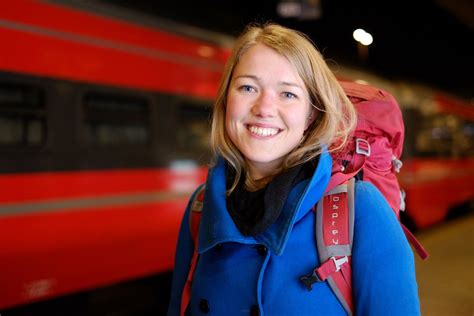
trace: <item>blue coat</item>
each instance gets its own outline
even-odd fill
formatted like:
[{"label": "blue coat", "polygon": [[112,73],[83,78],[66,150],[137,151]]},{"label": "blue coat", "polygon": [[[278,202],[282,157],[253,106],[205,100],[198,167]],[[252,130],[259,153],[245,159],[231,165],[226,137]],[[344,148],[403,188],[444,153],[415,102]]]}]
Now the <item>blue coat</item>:
[{"label": "blue coat", "polygon": [[[309,273],[320,264],[315,239],[315,216],[311,208],[322,196],[328,183],[332,162],[329,154],[323,153],[312,178],[299,183],[290,192],[281,214],[275,223],[264,232],[254,237],[245,237],[240,233],[226,209],[225,192],[225,163],[221,160],[210,170],[206,185],[205,200],[199,233],[198,251],[200,255],[193,281],[190,307],[191,315],[259,315],[291,315],[345,315],[344,309],[325,281],[315,284],[309,292],[298,278]],[[355,194],[355,222],[352,263],[353,293],[356,311],[356,315],[419,315],[419,305],[413,255],[396,217],[379,191],[369,183],[361,181],[356,183]],[[181,225],[177,249],[171,297],[168,316],[179,315],[180,299],[194,248],[189,229],[189,205]]]}]

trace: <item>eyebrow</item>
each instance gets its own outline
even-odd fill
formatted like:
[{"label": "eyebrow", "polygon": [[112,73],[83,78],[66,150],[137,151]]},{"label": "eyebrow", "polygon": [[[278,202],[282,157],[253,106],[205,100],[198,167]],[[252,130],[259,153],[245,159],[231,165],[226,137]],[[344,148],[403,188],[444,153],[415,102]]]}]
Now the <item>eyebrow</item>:
[{"label": "eyebrow", "polygon": [[279,82],[280,85],[289,86],[291,86],[299,88],[303,90],[303,89],[299,84],[290,82]]},{"label": "eyebrow", "polygon": [[253,75],[238,75],[240,76],[236,76],[234,79],[234,80],[236,79],[243,78],[247,78],[252,79],[256,81],[260,81],[260,80],[257,76]]},{"label": "eyebrow", "polygon": [[[289,86],[296,87],[303,90],[302,86],[296,83],[284,81],[278,82],[279,85],[285,86]],[[260,78],[254,75],[240,75],[236,77],[235,76],[234,80],[241,78],[247,78],[260,82],[261,80]]]}]

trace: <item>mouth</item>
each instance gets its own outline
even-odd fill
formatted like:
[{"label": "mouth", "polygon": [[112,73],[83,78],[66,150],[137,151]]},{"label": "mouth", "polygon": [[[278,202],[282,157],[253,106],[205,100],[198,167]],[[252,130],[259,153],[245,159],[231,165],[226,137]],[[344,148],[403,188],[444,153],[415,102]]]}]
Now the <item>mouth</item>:
[{"label": "mouth", "polygon": [[253,135],[260,137],[270,137],[274,136],[279,133],[281,129],[273,127],[264,127],[253,125],[247,124],[249,125],[246,125],[247,130]]}]

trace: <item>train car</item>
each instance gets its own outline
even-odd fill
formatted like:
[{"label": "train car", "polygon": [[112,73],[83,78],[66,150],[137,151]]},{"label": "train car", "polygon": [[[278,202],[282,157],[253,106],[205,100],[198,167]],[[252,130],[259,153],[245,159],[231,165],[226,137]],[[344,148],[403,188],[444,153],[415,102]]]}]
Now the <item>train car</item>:
[{"label": "train car", "polygon": [[[453,96],[442,93],[432,89],[429,94],[419,93],[417,98],[409,100],[400,97],[403,105],[403,112],[406,129],[404,155],[404,165],[399,176],[400,183],[406,193],[406,212],[402,213],[405,221],[414,228],[423,229],[442,222],[446,219],[466,212],[474,210],[474,147],[474,107],[470,104]],[[411,95],[418,91],[412,87]]]},{"label": "train car", "polygon": [[205,180],[209,155],[207,138],[210,110],[229,50],[225,37],[155,19],[151,22],[139,16],[102,6],[91,11],[86,8],[41,1],[19,0],[0,4],[0,315],[44,315],[163,314],[168,302],[170,279],[179,224],[190,193]]}]

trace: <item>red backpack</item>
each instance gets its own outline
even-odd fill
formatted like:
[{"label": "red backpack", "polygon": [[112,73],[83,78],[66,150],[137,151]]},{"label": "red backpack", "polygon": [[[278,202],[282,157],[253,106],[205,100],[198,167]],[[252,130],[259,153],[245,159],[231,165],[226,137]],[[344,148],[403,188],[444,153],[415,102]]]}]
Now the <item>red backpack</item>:
[{"label": "red backpack", "polygon": [[[315,232],[319,257],[322,264],[314,269],[311,275],[299,277],[307,289],[311,291],[313,283],[326,281],[343,306],[349,316],[354,314],[351,280],[351,255],[354,226],[354,178],[359,178],[372,183],[380,190],[399,219],[399,211],[404,209],[404,203],[396,175],[402,165],[400,158],[403,149],[404,129],[402,114],[396,101],[389,93],[377,88],[350,82],[340,82],[346,94],[354,105],[358,114],[357,126],[343,150],[332,154],[333,162],[332,174],[324,196],[314,208],[316,215],[316,223]],[[191,292],[191,283],[198,258],[197,247],[197,239],[201,213],[204,200],[204,186],[200,187],[191,205],[190,226],[195,248],[181,302],[181,316],[189,303]],[[400,223],[407,237],[422,259],[427,259],[428,253],[405,226]]]}]

